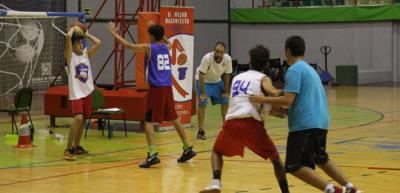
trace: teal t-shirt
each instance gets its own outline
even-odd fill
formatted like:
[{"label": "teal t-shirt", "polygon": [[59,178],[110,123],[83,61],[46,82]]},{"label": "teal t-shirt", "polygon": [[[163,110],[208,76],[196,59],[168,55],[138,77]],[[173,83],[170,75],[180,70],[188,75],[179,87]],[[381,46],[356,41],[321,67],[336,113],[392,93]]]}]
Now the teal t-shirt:
[{"label": "teal t-shirt", "polygon": [[330,120],[327,105],[327,98],[320,78],[316,71],[307,63],[301,60],[299,60],[287,70],[285,77],[285,84],[284,93],[296,93],[297,95],[288,111],[288,116],[289,132],[298,131],[316,128],[324,129],[328,129]]}]

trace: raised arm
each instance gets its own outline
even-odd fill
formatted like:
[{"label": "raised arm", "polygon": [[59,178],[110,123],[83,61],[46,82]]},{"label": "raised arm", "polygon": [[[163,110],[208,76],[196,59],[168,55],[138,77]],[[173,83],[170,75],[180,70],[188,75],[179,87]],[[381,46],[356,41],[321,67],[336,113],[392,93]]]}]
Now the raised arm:
[{"label": "raised arm", "polygon": [[131,43],[127,41],[123,38],[116,32],[116,28],[114,23],[113,22],[109,22],[106,26],[109,31],[117,40],[119,42],[125,47],[131,49],[132,49],[138,52],[146,52],[148,55],[150,52],[150,48],[148,44],[139,44]]},{"label": "raised arm", "polygon": [[65,58],[68,65],[70,64],[72,53],[72,41],[71,39],[74,31],[74,27],[71,27],[67,33],[66,38],[66,44],[65,48],[64,53]]},{"label": "raised arm", "polygon": [[100,47],[102,42],[97,38],[91,34],[90,34],[88,30],[85,35],[89,40],[93,42],[93,46],[89,49],[87,53],[89,58],[92,58],[97,51]]},{"label": "raised arm", "polygon": [[164,43],[167,44],[168,49],[170,50],[172,47],[172,45],[168,38],[164,36],[163,39]]}]

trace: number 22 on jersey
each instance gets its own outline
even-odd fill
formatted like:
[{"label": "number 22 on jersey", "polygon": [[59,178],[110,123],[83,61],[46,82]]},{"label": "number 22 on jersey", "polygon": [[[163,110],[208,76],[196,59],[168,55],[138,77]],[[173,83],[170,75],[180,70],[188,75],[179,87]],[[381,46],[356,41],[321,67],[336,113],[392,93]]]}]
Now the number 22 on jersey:
[{"label": "number 22 on jersey", "polygon": [[169,55],[167,54],[158,54],[157,57],[157,66],[158,70],[162,71],[163,70],[171,70],[171,68],[169,60]]},{"label": "number 22 on jersey", "polygon": [[233,90],[232,95],[232,97],[234,97],[240,94],[247,94],[247,91],[250,84],[250,81],[241,80],[237,80],[233,83],[232,92]]}]

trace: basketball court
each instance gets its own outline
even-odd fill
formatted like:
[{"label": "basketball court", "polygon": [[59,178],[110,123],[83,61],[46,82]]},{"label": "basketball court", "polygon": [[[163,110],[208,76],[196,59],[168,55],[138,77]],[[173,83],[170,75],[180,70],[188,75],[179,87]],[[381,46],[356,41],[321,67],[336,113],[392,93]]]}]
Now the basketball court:
[{"label": "basketball court", "polygon": [[[33,149],[17,149],[11,144],[7,144],[7,140],[1,140],[0,178],[2,191],[7,192],[129,192],[133,191],[154,193],[161,192],[197,192],[206,186],[211,178],[210,159],[211,143],[220,129],[219,108],[212,107],[207,112],[210,118],[207,124],[210,129],[210,138],[204,141],[195,139],[197,129],[188,129],[188,134],[199,154],[195,159],[187,163],[179,164],[175,161],[180,156],[180,142],[174,131],[169,131],[157,133],[155,138],[161,154],[161,164],[151,169],[141,169],[137,166],[142,160],[146,150],[144,134],[129,132],[126,139],[122,131],[115,131],[112,139],[108,140],[106,136],[101,136],[101,131],[90,130],[87,138],[82,141],[91,152],[88,156],[81,157],[75,162],[69,162],[62,159],[61,153],[65,147],[65,141],[54,139],[48,132],[49,121],[47,117],[38,115],[34,117],[37,132]],[[348,175],[352,181],[367,192],[395,192],[400,191],[398,184],[400,175],[399,149],[400,103],[400,88],[387,86],[365,86],[361,87],[340,87],[327,89],[332,120],[332,125],[328,137],[328,151]],[[226,159],[222,181],[225,192],[279,192],[273,173],[272,164],[266,162],[251,152],[246,151],[244,160],[239,157]],[[268,122],[268,132],[272,137],[282,156],[284,156],[287,133],[287,121],[271,118]],[[316,192],[315,189],[290,176],[288,178],[291,191],[301,193]],[[59,126],[54,132],[66,136],[70,118],[63,118],[57,121]],[[7,119],[2,118],[0,128],[10,128],[11,125]],[[9,129],[2,129],[1,135],[8,133]],[[382,99],[373,103],[370,97]],[[196,124],[195,118],[192,124]]]},{"label": "basketball court", "polygon": [[[63,48],[64,44],[55,44],[51,48],[46,38],[52,38],[53,42],[65,40],[59,32],[48,32],[53,24],[63,31],[70,22],[82,16],[83,12],[65,12],[57,10],[57,13],[68,13],[66,17],[61,14],[55,19],[48,19],[17,18],[24,16],[16,14],[12,19],[0,17],[1,28],[20,23],[27,29],[41,29],[41,33],[19,30],[22,34],[14,35],[26,39],[18,42],[6,34],[16,29],[7,28],[0,37],[0,43],[8,44],[16,50],[10,55],[3,49],[0,54],[0,64],[9,66],[0,68],[0,92],[0,108],[10,105],[17,90],[22,87],[33,87],[33,94],[31,114],[34,127],[32,148],[17,148],[18,134],[12,132],[11,114],[0,112],[0,192],[15,193],[26,193],[53,192],[62,193],[129,192],[152,193],[191,193],[198,192],[206,187],[212,178],[211,163],[210,159],[213,145],[222,125],[219,105],[208,105],[206,115],[207,140],[196,140],[197,128],[197,118],[193,107],[196,99],[191,92],[193,72],[187,73],[182,80],[179,70],[175,72],[176,81],[174,93],[176,101],[181,102],[182,110],[191,109],[184,116],[185,130],[189,140],[194,146],[197,156],[186,163],[176,163],[182,152],[182,144],[176,132],[164,124],[154,133],[154,140],[159,151],[161,163],[148,169],[139,168],[138,164],[142,162],[147,152],[146,138],[143,130],[144,112],[143,112],[146,84],[142,79],[144,69],[131,64],[143,62],[143,56],[134,55],[125,49],[126,57],[119,52],[107,58],[109,51],[115,50],[114,40],[110,38],[103,42],[106,48],[99,58],[104,62],[116,63],[108,65],[99,64],[94,71],[94,76],[102,74],[100,78],[96,77],[106,100],[104,105],[126,108],[128,132],[125,138],[123,119],[117,116],[112,122],[111,133],[105,127],[103,136],[96,119],[90,123],[86,138],[82,137],[81,144],[90,151],[88,155],[80,155],[76,161],[63,160],[63,153],[66,147],[71,118],[69,107],[64,105],[66,95],[63,67],[63,53],[49,54],[56,49]],[[366,193],[400,193],[400,84],[394,79],[390,81],[377,81],[371,79],[370,83],[354,85],[325,85],[331,120],[327,144],[329,154],[348,176],[351,181]],[[222,179],[222,192],[245,193],[276,193],[281,191],[276,181],[272,164],[246,149],[244,158],[239,157],[225,158]],[[195,37],[205,37],[194,32],[192,26],[187,33],[173,30],[166,33],[172,35],[180,34],[171,39],[181,42],[173,54],[178,65],[193,71],[201,58],[196,50],[211,51],[215,37],[209,37],[207,50]],[[281,157],[285,158],[288,129],[287,119],[268,117],[265,123],[268,133],[277,147]],[[144,12],[157,12],[157,16],[144,14],[137,16],[142,18],[138,24],[130,24],[131,20],[127,17],[125,22],[118,25],[127,25],[140,26],[137,32],[133,35],[126,31],[126,38],[142,33],[147,21],[153,21],[157,17],[169,17],[159,14],[160,7],[157,0],[144,5]],[[288,174],[290,193],[309,193],[320,191]],[[239,58],[239,63],[245,63],[241,55],[235,56],[243,39],[234,41],[246,27],[240,26],[246,24],[238,22],[232,33],[232,58]],[[205,4],[181,1],[161,2],[166,7],[189,8],[195,11],[204,11]],[[105,24],[100,17],[91,32],[103,37],[102,33],[106,34]],[[264,1],[248,1],[259,6],[259,9],[268,9]],[[21,64],[22,68],[10,65],[11,57]],[[201,25],[215,25],[212,21],[203,18]],[[93,11],[86,25],[93,25],[89,22],[97,19]],[[21,128],[20,121],[21,113],[16,116],[17,128]],[[195,17],[190,18],[195,30],[198,22]],[[228,6],[239,6],[240,1],[231,1]],[[366,75],[359,75],[359,82],[365,79]],[[271,48],[273,54],[283,50]],[[284,35],[291,29],[281,28]],[[324,58],[317,64],[323,68]],[[104,6],[114,6],[114,0]],[[277,78],[277,85],[284,84]],[[183,94],[177,100],[176,94]],[[320,55],[318,46],[315,52]],[[336,54],[338,48],[332,47]],[[97,9],[102,3],[96,3]],[[248,44],[252,44],[255,40],[250,40]],[[247,47],[243,53],[247,54]],[[240,64],[236,69],[240,71]],[[392,70],[399,70],[398,66]],[[108,80],[109,84],[103,85]],[[136,80],[130,80],[133,76]]]}]

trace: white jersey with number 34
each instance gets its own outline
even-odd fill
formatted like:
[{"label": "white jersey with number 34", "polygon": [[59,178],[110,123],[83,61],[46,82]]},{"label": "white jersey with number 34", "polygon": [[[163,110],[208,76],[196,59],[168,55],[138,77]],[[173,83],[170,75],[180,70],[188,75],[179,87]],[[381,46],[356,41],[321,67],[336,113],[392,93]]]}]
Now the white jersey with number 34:
[{"label": "white jersey with number 34", "polygon": [[263,104],[264,105],[251,103],[249,100],[249,95],[264,95],[261,89],[262,78],[266,76],[266,75],[257,71],[252,70],[248,70],[248,71],[240,74],[234,77],[232,82],[230,99],[229,103],[229,107],[228,111],[226,115],[226,120],[236,119],[241,118],[249,118],[251,117],[259,121],[263,121],[261,115],[263,110],[262,109],[263,105],[265,109],[269,109],[269,105]]}]

